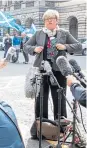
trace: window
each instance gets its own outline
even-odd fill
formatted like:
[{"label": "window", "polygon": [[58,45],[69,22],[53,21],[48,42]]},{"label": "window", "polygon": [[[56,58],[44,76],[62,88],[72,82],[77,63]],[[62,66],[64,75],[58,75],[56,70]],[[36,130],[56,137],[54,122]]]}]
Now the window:
[{"label": "window", "polygon": [[26,7],[33,7],[34,5],[34,1],[26,1]]},{"label": "window", "polygon": [[21,2],[19,1],[20,2],[16,1],[15,1],[14,5],[14,9],[21,9]]},{"label": "window", "polygon": [[53,1],[46,1],[45,4],[45,6],[50,7],[54,7],[55,6],[55,2]]},{"label": "window", "polygon": [[0,7],[2,5],[2,1],[0,1]]},{"label": "window", "polygon": [[12,1],[8,1],[8,5],[9,7],[12,3]]}]

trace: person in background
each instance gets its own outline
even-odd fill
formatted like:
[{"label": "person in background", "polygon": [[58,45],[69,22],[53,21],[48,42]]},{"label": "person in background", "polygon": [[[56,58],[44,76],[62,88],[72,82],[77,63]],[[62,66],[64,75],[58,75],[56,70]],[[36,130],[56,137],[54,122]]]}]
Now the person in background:
[{"label": "person in background", "polygon": [[4,41],[4,46],[5,44],[4,48],[5,52],[4,53],[4,58],[5,58],[8,50],[12,45],[12,40],[9,34],[6,34],[6,37]]},{"label": "person in background", "polygon": [[[80,51],[78,50],[82,50],[82,45],[66,30],[59,28],[58,24],[59,22],[59,13],[55,10],[47,10],[44,14],[43,16],[44,26],[41,30],[37,31],[36,32],[25,44],[23,49],[26,54],[30,53],[28,54],[35,56],[36,54],[36,59],[34,63],[34,67],[39,67],[40,69],[41,63],[43,60],[47,60],[50,64],[52,68],[52,71],[58,82],[60,86],[64,88],[65,95],[66,93],[66,79],[61,73],[59,70],[57,64],[56,66],[56,61],[57,57],[62,55],[65,56],[66,56],[67,51],[69,53],[74,53]],[[44,118],[48,118],[48,105],[49,87],[51,90],[52,98],[53,102],[54,114],[54,120],[58,119],[58,94],[57,89],[58,91],[58,86],[55,86],[51,85],[50,80],[48,75],[45,75],[43,78],[43,83],[44,81],[43,88],[43,116]],[[66,117],[67,117],[66,105],[66,101],[62,96],[61,103],[61,118]],[[35,116],[36,118],[40,117],[40,93],[39,96],[37,98],[35,108]],[[31,134],[32,138],[36,138],[36,122],[34,122],[31,128]]]},{"label": "person in background", "polygon": [[17,33],[15,33],[13,39],[13,47],[16,49],[17,59],[19,58],[19,55],[21,43],[21,37],[17,35],[19,34]]},{"label": "person in background", "polygon": [[[22,50],[24,45],[29,39],[29,37],[25,34],[27,33],[22,32],[24,33],[21,33],[22,41],[21,39]],[[29,55],[27,54],[23,51],[23,54],[25,61],[22,63],[27,64],[28,64],[29,60]]]},{"label": "person in background", "polygon": [[86,102],[87,100],[86,95],[87,91],[84,87],[83,89],[83,85],[82,87],[80,83],[73,75],[69,75],[68,77],[67,75],[67,85],[69,86],[72,93],[72,94],[77,101],[83,106],[86,107]]}]

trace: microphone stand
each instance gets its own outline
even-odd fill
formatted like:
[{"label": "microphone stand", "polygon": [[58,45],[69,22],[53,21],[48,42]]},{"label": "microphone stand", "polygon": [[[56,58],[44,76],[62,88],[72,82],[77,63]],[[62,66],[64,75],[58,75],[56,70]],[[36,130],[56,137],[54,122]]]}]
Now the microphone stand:
[{"label": "microphone stand", "polygon": [[63,94],[63,95],[66,100],[68,104],[71,109],[71,110],[73,113],[73,132],[72,143],[71,148],[76,148],[75,144],[74,140],[75,142],[75,127],[76,119],[79,124],[80,122],[76,114],[76,102],[78,101],[74,100],[73,109],[72,108],[66,97],[64,93]]},{"label": "microphone stand", "polygon": [[[74,140],[75,142],[75,129],[76,119],[74,113],[73,116],[73,133],[72,144],[72,148],[76,148],[75,145]],[[76,108],[76,102],[78,101],[74,100],[72,101],[74,101],[73,105],[73,109],[76,115],[76,110],[77,106]]]},{"label": "microphone stand", "polygon": [[[53,75],[51,75],[55,78],[54,79],[55,84],[54,85],[58,86],[58,91],[57,89],[58,95],[58,143],[55,148],[62,148],[61,144],[60,143],[60,123],[61,109],[61,102],[62,96],[63,96],[65,100],[66,100],[68,104],[71,109],[71,110],[73,113],[73,123],[74,121],[73,126],[73,130],[75,131],[75,122],[76,118],[79,123],[79,120],[77,116],[76,115],[76,111],[75,113],[73,109],[75,108],[72,109],[72,108],[65,95],[63,89],[59,84],[55,76]],[[43,107],[42,102],[43,104],[43,75],[48,75],[45,73],[42,74],[41,72],[41,83],[40,98],[40,133],[39,144],[39,148],[41,148],[42,134],[42,119]],[[74,141],[75,137],[75,133],[74,131],[73,137],[73,141],[72,139],[73,143],[73,147],[71,148],[75,148]],[[74,105],[76,104],[75,102]]]},{"label": "microphone stand", "polygon": [[[36,105],[36,101],[38,94],[39,96],[39,91],[37,94],[37,89],[38,85],[37,87],[37,82],[39,79],[40,83],[39,86],[40,84],[40,126],[39,139],[39,148],[42,148],[41,143],[42,145],[42,121],[43,117],[42,119],[43,115],[43,73],[41,73],[43,72],[39,73],[39,75],[35,75],[36,84],[35,88],[36,87],[35,99],[35,103]],[[35,116],[35,120],[37,120],[36,114]],[[38,78],[38,77],[39,77],[40,78]]]},{"label": "microphone stand", "polygon": [[42,124],[43,110],[43,73],[41,73],[41,78],[40,82],[41,86],[40,89],[40,127],[39,140],[39,148],[42,148],[41,144],[42,142]]},{"label": "microphone stand", "polygon": [[[66,100],[70,108],[70,107],[72,112],[73,112],[73,139],[72,139],[72,145],[73,147],[72,148],[75,148],[74,139],[75,139],[75,121],[76,121],[76,118],[78,122],[80,122],[76,114],[76,112],[74,111],[76,109],[76,101],[74,102],[74,105],[72,110],[72,108],[70,104],[68,101],[63,91],[63,88],[59,84],[58,82],[54,75],[54,77],[56,84],[57,84],[58,88],[57,92],[58,92],[58,127],[59,127],[59,131],[58,131],[58,143],[55,148],[62,148],[61,144],[60,144],[60,116],[61,116],[61,99],[62,99],[62,95],[64,98]],[[73,110],[74,109],[74,110]]]},{"label": "microphone stand", "polygon": [[[74,119],[77,119],[78,123],[79,121],[76,115],[68,101],[63,91],[63,89],[59,84],[55,76],[53,75],[55,81],[55,85],[58,86],[58,91],[57,89],[58,95],[58,130],[59,128],[58,133],[58,143],[55,148],[62,148],[61,144],[60,143],[60,123],[61,109],[61,103],[62,95],[64,98],[64,100],[65,98],[67,102],[70,107],[72,112],[73,112],[74,116],[73,120]],[[39,141],[39,148],[42,148],[41,144],[42,142],[42,126],[43,112],[43,76],[48,74],[46,73],[44,73],[43,68],[44,67],[40,67],[42,68],[40,71],[40,126]],[[74,137],[75,133],[73,136],[73,146],[74,144]],[[75,123],[74,122],[73,127],[75,127]],[[73,148],[75,148],[74,146]],[[74,130],[75,132],[75,129]]]},{"label": "microphone stand", "polygon": [[60,143],[60,123],[61,109],[61,101],[63,94],[63,88],[61,87],[60,86],[55,76],[53,75],[55,81],[55,85],[58,86],[58,91],[57,89],[58,95],[58,143],[56,147],[54,148],[62,148],[61,144]]},{"label": "microphone stand", "polygon": [[[39,148],[42,148],[41,144],[42,142],[42,122],[43,116],[42,118],[43,114],[43,76],[48,74],[46,73],[44,73],[42,69],[40,75],[41,75],[40,84],[41,84],[40,91],[40,127],[39,140]],[[59,128],[58,133],[58,144],[56,148],[62,148],[61,144],[60,143],[60,123],[61,109],[61,101],[63,92],[63,88],[61,87],[60,86],[57,80],[53,74],[53,76],[55,81],[55,85],[57,85],[59,89],[58,90],[58,130]],[[50,146],[48,147],[50,148]]]},{"label": "microphone stand", "polygon": [[58,143],[56,147],[57,148],[62,148],[61,144],[60,143],[60,123],[61,109],[61,101],[63,92],[63,88],[61,86],[58,91],[57,89],[58,95],[58,128],[59,126],[58,135]]}]

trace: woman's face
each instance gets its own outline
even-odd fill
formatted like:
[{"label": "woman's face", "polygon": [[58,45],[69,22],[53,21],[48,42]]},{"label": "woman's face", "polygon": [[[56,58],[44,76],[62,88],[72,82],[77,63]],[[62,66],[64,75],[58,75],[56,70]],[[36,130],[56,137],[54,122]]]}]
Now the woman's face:
[{"label": "woman's face", "polygon": [[45,19],[44,23],[45,21],[45,27],[50,30],[54,30],[57,26],[57,19],[55,18],[49,18]]}]

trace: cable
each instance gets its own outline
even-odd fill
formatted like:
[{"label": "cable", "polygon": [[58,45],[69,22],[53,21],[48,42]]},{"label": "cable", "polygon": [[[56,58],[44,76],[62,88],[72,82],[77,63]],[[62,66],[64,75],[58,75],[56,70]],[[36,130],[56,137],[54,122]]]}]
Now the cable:
[{"label": "cable", "polygon": [[84,131],[87,133],[85,126],[83,122],[83,117],[81,107],[79,103],[78,103],[81,115],[81,119]]}]

